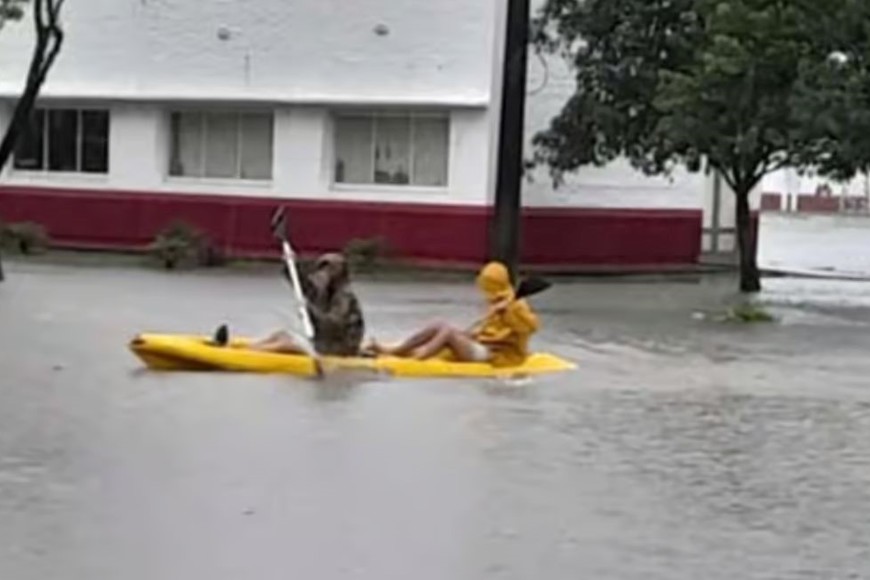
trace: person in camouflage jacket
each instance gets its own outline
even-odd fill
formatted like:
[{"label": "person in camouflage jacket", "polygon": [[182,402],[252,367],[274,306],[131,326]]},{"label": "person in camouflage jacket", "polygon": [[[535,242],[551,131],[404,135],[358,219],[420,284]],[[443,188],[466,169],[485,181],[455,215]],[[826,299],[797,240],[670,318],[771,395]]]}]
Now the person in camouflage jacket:
[{"label": "person in camouflage jacket", "polygon": [[[359,355],[365,331],[364,319],[360,303],[351,288],[349,267],[343,255],[335,253],[327,253],[318,258],[311,271],[300,277],[300,282],[314,330],[313,346],[319,355],[354,356]],[[252,344],[250,348],[266,352],[299,353],[305,352],[291,333],[283,330],[274,333],[265,339]],[[219,345],[226,345],[229,341],[229,329],[224,325],[215,333],[214,342]],[[289,276],[285,266],[284,275]]]}]

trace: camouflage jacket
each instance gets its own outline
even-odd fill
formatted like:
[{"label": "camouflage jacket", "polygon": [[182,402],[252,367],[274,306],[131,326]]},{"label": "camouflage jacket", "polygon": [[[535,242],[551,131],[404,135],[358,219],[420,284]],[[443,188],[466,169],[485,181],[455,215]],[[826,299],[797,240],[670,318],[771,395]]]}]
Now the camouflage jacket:
[{"label": "camouflage jacket", "polygon": [[311,283],[306,275],[300,277],[302,290],[308,302],[308,309],[314,329],[314,347],[319,354],[342,356],[355,356],[359,354],[365,331],[364,319],[361,307],[357,298],[348,285],[343,286],[327,296],[321,295]]}]

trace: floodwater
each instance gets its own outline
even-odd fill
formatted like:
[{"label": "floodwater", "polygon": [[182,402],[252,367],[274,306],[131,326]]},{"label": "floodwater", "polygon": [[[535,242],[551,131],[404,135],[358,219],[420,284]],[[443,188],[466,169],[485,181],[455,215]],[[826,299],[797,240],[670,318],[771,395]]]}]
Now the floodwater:
[{"label": "floodwater", "polygon": [[[535,302],[546,324],[535,346],[578,361],[578,371],[515,385],[490,381],[403,381],[363,376],[335,376],[322,385],[289,377],[144,373],[124,345],[136,331],[206,332],[225,320],[241,333],[262,334],[287,320],[287,292],[275,274],[233,272],[164,274],[147,270],[7,264],[8,280],[0,286],[0,578],[117,580],[413,578],[417,580],[501,579],[728,580],[870,579],[870,359],[870,286],[769,279],[765,299],[783,320],[778,325],[746,327],[718,324],[708,317],[730,299],[734,281],[719,278],[652,283],[562,282]],[[431,318],[473,319],[474,295],[469,287],[444,283],[367,281],[358,285],[371,329],[387,339]]]},{"label": "floodwater", "polygon": [[809,275],[836,277],[870,279],[870,253],[864,250],[870,243],[870,215],[832,214],[812,214],[763,212],[760,217],[759,262],[762,268],[776,271],[797,272]]}]

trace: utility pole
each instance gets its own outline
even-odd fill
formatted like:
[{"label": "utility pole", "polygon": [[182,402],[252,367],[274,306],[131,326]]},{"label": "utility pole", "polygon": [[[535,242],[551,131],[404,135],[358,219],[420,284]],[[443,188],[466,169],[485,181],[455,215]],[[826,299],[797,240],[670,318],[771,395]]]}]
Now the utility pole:
[{"label": "utility pole", "polygon": [[[0,221],[0,282],[4,282],[5,278],[3,267],[2,256],[3,244],[5,240],[4,231],[4,227],[2,221]],[[4,169],[3,164],[0,164],[0,178],[2,178]]]},{"label": "utility pole", "polygon": [[515,278],[520,259],[521,196],[523,165],[524,128],[530,5],[529,0],[508,0],[507,29],[503,67],[503,81],[494,213],[491,228],[491,251],[494,258],[504,263]]}]

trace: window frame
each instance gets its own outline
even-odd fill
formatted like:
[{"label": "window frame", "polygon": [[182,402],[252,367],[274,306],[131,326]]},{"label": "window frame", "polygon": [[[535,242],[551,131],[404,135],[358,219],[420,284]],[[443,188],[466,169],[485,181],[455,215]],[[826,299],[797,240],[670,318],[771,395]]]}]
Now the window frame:
[{"label": "window frame", "polygon": [[[77,105],[52,104],[34,106],[32,112],[42,112],[42,146],[40,151],[42,168],[25,168],[17,166],[17,152],[13,150],[9,170],[11,175],[36,176],[46,178],[58,177],[65,178],[105,180],[111,175],[112,108],[107,106],[91,105]],[[75,140],[76,170],[50,170],[50,130],[49,115],[50,111],[72,111],[76,113],[77,124]],[[107,121],[106,142],[106,166],[105,171],[86,171],[82,170],[84,155],[83,147],[85,142],[83,117],[86,112],[105,113]]]},{"label": "window frame", "polygon": [[[381,110],[347,108],[331,112],[332,125],[330,135],[329,177],[332,189],[338,191],[382,191],[444,193],[450,190],[451,185],[452,151],[452,137],[453,125],[452,116],[449,111]],[[371,160],[372,182],[364,183],[341,182],[336,180],[336,173],[338,133],[338,121],[343,118],[366,119],[371,122],[370,156]],[[374,181],[376,168],[377,118],[401,118],[409,120],[409,184],[378,183]],[[438,186],[413,184],[415,166],[416,119],[437,119],[446,122],[447,135],[445,157],[446,164],[445,173],[445,184]]]},{"label": "window frame", "polygon": [[[173,107],[168,110],[165,117],[166,137],[166,149],[164,177],[166,181],[188,184],[208,184],[258,186],[271,187],[275,179],[276,123],[276,113],[274,109],[266,108],[220,108],[198,107]],[[237,148],[235,174],[239,177],[214,177],[205,175],[206,169],[208,134],[208,124],[205,119],[209,115],[234,115],[236,120],[236,128],[235,135]],[[243,133],[241,118],[247,115],[258,115],[268,117],[271,128],[270,143],[271,155],[269,171],[269,177],[260,179],[256,178],[241,177],[244,145],[242,137]],[[200,152],[199,164],[203,175],[176,175],[172,173],[173,142],[177,137],[173,132],[173,117],[173,115],[197,115],[201,123]]]}]

